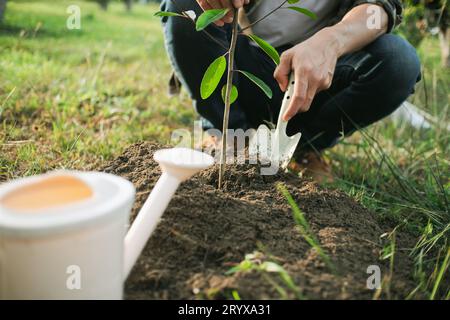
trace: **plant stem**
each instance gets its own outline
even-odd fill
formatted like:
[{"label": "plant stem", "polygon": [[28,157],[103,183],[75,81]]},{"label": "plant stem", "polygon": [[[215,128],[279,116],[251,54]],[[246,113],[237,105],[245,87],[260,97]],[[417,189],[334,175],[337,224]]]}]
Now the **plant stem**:
[{"label": "plant stem", "polygon": [[221,160],[220,162],[219,177],[218,188],[221,189],[222,185],[226,162],[227,142],[227,134],[229,119],[229,115],[231,104],[231,95],[233,82],[234,66],[234,57],[236,48],[236,44],[238,35],[238,10],[234,8],[233,11],[232,36],[231,41],[228,57],[228,67],[226,89],[224,114],[222,136]]},{"label": "plant stem", "polygon": [[241,30],[241,32],[242,32],[252,27],[258,23],[265,19],[279,9],[285,4],[289,1],[287,0],[285,0],[285,1],[262,17]]}]

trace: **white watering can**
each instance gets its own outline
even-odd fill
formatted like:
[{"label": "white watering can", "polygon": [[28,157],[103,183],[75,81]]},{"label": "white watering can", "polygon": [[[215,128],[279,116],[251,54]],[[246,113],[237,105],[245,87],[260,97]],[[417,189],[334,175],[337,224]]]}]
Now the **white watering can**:
[{"label": "white watering can", "polygon": [[196,173],[213,165],[214,159],[205,153],[183,148],[158,150],[153,157],[159,163],[163,173],[128,231],[127,227],[129,216],[135,198],[135,189],[129,181],[114,175],[96,172],[59,171],[48,174],[20,179],[0,185],[0,299],[121,299],[123,295],[123,284],[179,185]]}]

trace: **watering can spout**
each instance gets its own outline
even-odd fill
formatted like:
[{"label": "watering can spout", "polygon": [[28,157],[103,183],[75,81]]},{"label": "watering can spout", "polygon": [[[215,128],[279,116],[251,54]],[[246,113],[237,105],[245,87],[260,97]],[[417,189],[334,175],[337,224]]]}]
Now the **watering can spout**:
[{"label": "watering can spout", "polygon": [[134,221],[125,238],[124,249],[124,279],[127,278],[132,268],[165,210],[178,187],[180,183],[188,179],[198,172],[207,168],[214,164],[214,160],[210,155],[190,149],[184,148],[167,149],[160,150],[155,153],[154,158],[159,164],[163,173]]}]

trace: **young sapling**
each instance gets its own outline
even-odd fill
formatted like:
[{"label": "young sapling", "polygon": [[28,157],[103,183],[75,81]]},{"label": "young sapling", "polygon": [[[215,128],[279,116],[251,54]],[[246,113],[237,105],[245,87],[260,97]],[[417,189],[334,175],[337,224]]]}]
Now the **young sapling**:
[{"label": "young sapling", "polygon": [[[206,10],[198,17],[191,11],[170,12],[166,11],[160,11],[154,14],[160,17],[178,17],[188,19],[192,21],[197,31],[203,32],[213,41],[223,46],[220,42],[205,29],[211,24],[225,17],[232,10],[233,20],[231,30],[231,40],[228,48],[225,54],[215,59],[209,66],[205,72],[200,87],[200,95],[202,99],[207,99],[214,93],[227,69],[226,83],[222,89],[222,97],[224,101],[224,113],[222,129],[222,138],[220,156],[220,163],[218,189],[222,187],[225,169],[227,145],[229,117],[231,106],[236,100],[239,94],[237,87],[233,85],[233,77],[235,72],[240,73],[251,81],[262,90],[265,95],[270,99],[272,98],[272,91],[266,83],[255,75],[245,70],[235,70],[234,59],[235,61],[236,45],[238,36],[247,36],[254,42],[278,65],[280,61],[280,56],[276,49],[267,42],[256,35],[244,32],[280,9],[287,9],[304,14],[311,18],[316,19],[315,14],[307,9],[295,6],[290,6],[284,7],[285,3],[292,4],[296,4],[301,0],[285,0],[265,15],[244,28],[240,29],[238,22],[238,9],[234,8],[231,9],[227,8]],[[170,0],[177,6],[175,0]],[[225,57],[228,56],[228,63]]]}]

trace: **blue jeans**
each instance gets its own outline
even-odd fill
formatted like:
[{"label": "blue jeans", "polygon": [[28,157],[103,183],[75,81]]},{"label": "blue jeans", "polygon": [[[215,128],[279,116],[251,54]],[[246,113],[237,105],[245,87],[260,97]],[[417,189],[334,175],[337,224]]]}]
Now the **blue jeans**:
[{"label": "blue jeans", "polygon": [[[290,136],[300,131],[302,135],[300,147],[320,150],[333,146],[342,135],[348,135],[385,117],[394,111],[414,90],[414,86],[420,78],[420,63],[415,50],[407,41],[393,34],[385,34],[358,52],[347,54],[338,60],[331,87],[317,94],[309,111],[295,116],[288,124],[287,132]],[[224,105],[219,88],[210,98],[203,100],[200,96],[200,85],[204,72],[213,60],[226,52],[230,42],[231,30],[229,25],[220,28],[212,24],[206,30],[218,41],[214,41],[204,33],[196,31],[191,21],[177,17],[163,18],[166,49],[176,74],[189,93],[194,102],[194,106],[204,121],[206,127],[222,128]],[[276,123],[283,95],[273,75],[276,66],[261,49],[251,44],[247,37],[240,36],[237,42],[235,62],[237,69],[248,71],[258,76],[270,86],[273,92],[273,98],[269,99],[252,83],[242,75],[236,74],[234,80],[239,92],[239,98],[231,107],[229,128],[236,129],[254,128],[267,121]],[[163,0],[162,9],[168,11],[194,10],[198,15],[202,12],[195,0]],[[218,87],[221,88],[225,82],[225,75]],[[277,48],[280,52],[290,47]]]}]

